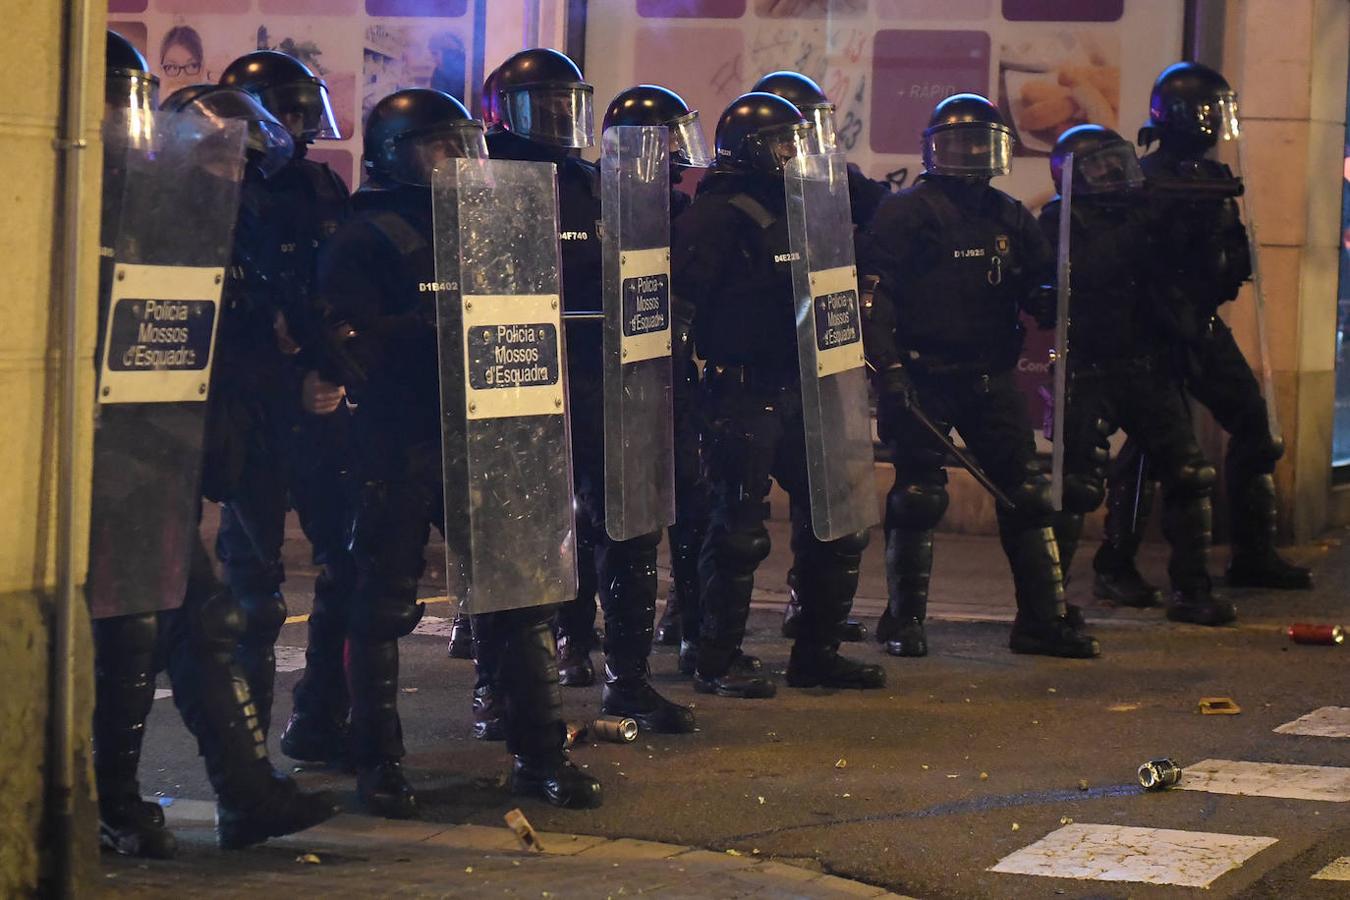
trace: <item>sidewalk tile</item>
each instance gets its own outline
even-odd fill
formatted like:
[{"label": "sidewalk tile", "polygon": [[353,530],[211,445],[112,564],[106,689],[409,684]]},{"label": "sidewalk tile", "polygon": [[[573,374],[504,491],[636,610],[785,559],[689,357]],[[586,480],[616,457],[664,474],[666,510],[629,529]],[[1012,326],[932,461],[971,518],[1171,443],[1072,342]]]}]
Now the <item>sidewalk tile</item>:
[{"label": "sidewalk tile", "polygon": [[844,896],[879,897],[888,893],[882,888],[830,875],[823,875],[821,878],[811,883],[812,888],[827,888]]},{"label": "sidewalk tile", "polygon": [[699,849],[693,849],[678,855],[673,861],[692,870],[719,871],[730,871],[753,868],[759,864],[759,860],[749,854],[736,856],[721,852]]},{"label": "sidewalk tile", "polygon": [[598,845],[606,843],[610,840],[601,836],[548,832],[539,832],[538,836],[544,853],[551,855],[569,856],[578,854]]},{"label": "sidewalk tile", "polygon": [[601,856],[612,861],[666,859],[686,852],[687,848],[679,845],[623,838],[596,845],[575,855],[591,857]]},{"label": "sidewalk tile", "polygon": [[764,861],[757,867],[745,874],[763,878],[776,882],[804,883],[818,880],[824,877],[823,873],[817,872],[801,867],[773,861]]},{"label": "sidewalk tile", "polygon": [[485,851],[518,851],[522,850],[519,842],[514,833],[504,826],[500,828],[474,825],[457,825],[427,837],[421,844]]}]

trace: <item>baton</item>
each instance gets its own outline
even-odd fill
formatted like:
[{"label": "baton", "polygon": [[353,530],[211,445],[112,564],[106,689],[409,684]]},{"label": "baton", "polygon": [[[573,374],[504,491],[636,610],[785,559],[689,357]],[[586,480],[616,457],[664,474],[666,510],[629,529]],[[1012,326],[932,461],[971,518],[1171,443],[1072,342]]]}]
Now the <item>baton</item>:
[{"label": "baton", "polygon": [[602,321],[605,317],[605,312],[570,312],[564,311],[561,318],[565,321]]},{"label": "baton", "polygon": [[997,503],[1009,510],[1015,509],[1015,505],[1005,492],[1001,490],[966,452],[957,446],[937,424],[915,403],[911,400],[907,408],[917,421],[927,429],[939,442],[975,479],[983,487],[993,496]]},{"label": "baton", "polygon": [[1130,532],[1133,536],[1138,530],[1140,509],[1146,474],[1148,466],[1148,458],[1146,453],[1140,450],[1138,454],[1138,463],[1135,478],[1134,494],[1132,506]]}]

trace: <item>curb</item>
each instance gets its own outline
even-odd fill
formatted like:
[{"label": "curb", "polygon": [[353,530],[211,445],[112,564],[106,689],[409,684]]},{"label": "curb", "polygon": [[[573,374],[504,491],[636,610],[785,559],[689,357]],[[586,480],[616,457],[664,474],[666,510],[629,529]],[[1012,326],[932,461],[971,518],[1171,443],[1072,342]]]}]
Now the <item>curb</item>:
[{"label": "curb", "polygon": [[[842,896],[911,900],[876,886],[767,859],[662,842],[554,832],[538,832],[540,851],[524,851],[512,830],[476,825],[393,820],[344,812],[326,822],[299,834],[268,841],[269,846],[293,846],[309,849],[318,844],[333,848],[368,848],[378,845],[416,846],[524,856],[584,857],[589,860],[613,864],[672,859],[693,868],[689,876],[695,880],[699,870],[707,873],[737,871],[754,880],[766,890],[790,894],[809,886],[810,891]],[[182,831],[214,828],[215,803],[195,800],[178,800],[164,808],[168,827]]]}]

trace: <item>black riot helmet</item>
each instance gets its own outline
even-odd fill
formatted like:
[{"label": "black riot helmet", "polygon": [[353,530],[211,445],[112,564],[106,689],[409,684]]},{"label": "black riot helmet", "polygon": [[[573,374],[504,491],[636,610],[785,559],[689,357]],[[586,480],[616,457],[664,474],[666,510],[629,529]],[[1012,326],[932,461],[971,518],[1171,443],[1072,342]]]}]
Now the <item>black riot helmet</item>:
[{"label": "black riot helmet", "polygon": [[402,185],[418,187],[430,187],[433,170],[446,160],[458,158],[486,158],[488,154],[482,124],[472,117],[462,103],[446,93],[426,88],[408,88],[382,98],[372,110],[367,120],[364,136],[363,164],[372,181],[383,186]]},{"label": "black riot helmet", "polygon": [[679,95],[659,85],[644,84],[632,87],[618,94],[612,101],[603,118],[602,131],[617,126],[665,126],[669,129],[671,162],[673,166],[707,168],[713,161],[696,110],[692,110]]},{"label": "black riot helmet", "polygon": [[290,132],[297,142],[308,143],[316,139],[341,139],[325,83],[300,61],[280,51],[259,50],[240,57],[227,66],[220,78],[220,85],[242,89],[254,95]]},{"label": "black riot helmet", "polygon": [[1147,147],[1156,136],[1166,146],[1188,154],[1202,154],[1221,140],[1233,140],[1240,134],[1236,94],[1221,74],[1206,66],[1192,62],[1178,62],[1164,69],[1155,82],[1150,95],[1150,123],[1140,131],[1139,143]]},{"label": "black riot helmet", "polygon": [[107,106],[117,109],[133,109],[149,112],[157,108],[159,79],[149,72],[146,60],[130,41],[115,31],[108,30],[106,44],[106,64],[105,97]]},{"label": "black riot helmet", "polygon": [[774,94],[751,92],[736,99],[724,112],[719,120],[715,137],[718,168],[770,174],[782,174],[786,162],[793,158],[822,152],[815,129],[792,103]]},{"label": "black riot helmet", "polygon": [[547,145],[572,149],[588,147],[593,144],[593,87],[585,81],[577,64],[559,50],[535,48],[517,52],[498,67],[494,86],[501,128],[527,140]]},{"label": "black riot helmet", "polygon": [[1133,146],[1113,130],[1095,124],[1084,124],[1066,130],[1058,139],[1049,158],[1051,175],[1056,191],[1061,186],[1064,163],[1068,154],[1073,153],[1073,190],[1075,194],[1093,195],[1117,193],[1141,187],[1145,180]]},{"label": "black riot helmet", "polygon": [[834,117],[835,107],[816,82],[803,74],[791,71],[776,71],[760,78],[750,90],[774,94],[790,101],[816,128],[821,146],[828,152],[836,148],[836,134]]},{"label": "black riot helmet", "polygon": [[481,98],[482,118],[485,130],[490,132],[501,128],[500,102],[496,87],[499,69],[494,69],[484,79]]},{"label": "black riot helmet", "polygon": [[961,177],[979,180],[1007,174],[1011,167],[1013,139],[1011,130],[1004,122],[996,106],[983,96],[971,93],[951,95],[938,103],[923,134],[923,159],[925,171],[931,174]]},{"label": "black riot helmet", "polygon": [[248,160],[264,178],[270,177],[280,170],[294,155],[294,143],[289,132],[254,96],[240,89],[210,84],[195,84],[179,89],[166,97],[160,108],[167,112],[193,114],[214,122],[233,120],[247,122],[246,153]]}]

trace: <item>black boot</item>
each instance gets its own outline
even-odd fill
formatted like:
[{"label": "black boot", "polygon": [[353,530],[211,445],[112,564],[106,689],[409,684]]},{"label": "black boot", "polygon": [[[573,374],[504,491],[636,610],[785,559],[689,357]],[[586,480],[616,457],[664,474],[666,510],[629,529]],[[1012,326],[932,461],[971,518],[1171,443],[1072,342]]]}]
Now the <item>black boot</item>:
[{"label": "black boot", "polygon": [[406,777],[398,759],[383,759],[358,768],[356,782],[358,797],[363,805],[371,814],[390,819],[407,819],[415,817],[418,811],[415,792]]},{"label": "black boot", "polygon": [[1031,526],[1015,514],[1001,513],[999,517],[1001,543],[1012,569],[1018,610],[1010,637],[1010,648],[1014,653],[1046,655],[1073,658],[1094,658],[1100,655],[1100,647],[1096,639],[1081,632],[1080,628],[1068,619],[1063,593],[1057,546],[1052,528]]},{"label": "black boot", "polygon": [[682,635],[680,624],[680,602],[678,593],[673,583],[667,595],[666,602],[661,616],[656,625],[654,633],[654,643],[661,646],[677,646],[681,643]]},{"label": "black boot", "polygon": [[590,654],[590,640],[593,640],[593,631],[587,630],[587,640],[576,640],[564,637],[558,641],[558,668],[560,684],[567,687],[588,687],[594,684],[595,680],[594,666]]},{"label": "black boot", "polygon": [[268,758],[262,728],[245,679],[233,664],[232,654],[243,631],[243,614],[227,591],[209,589],[209,562],[205,561],[204,548],[198,548],[184,606],[167,616],[168,659],[175,700],[184,722],[197,740],[211,783],[217,794],[217,841],[223,849],[236,849],[312,827],[338,812],[336,800],[327,792],[304,794],[292,779],[276,772]]},{"label": "black boot", "polygon": [[99,798],[100,844],[122,855],[160,859],[172,858],[177,848],[173,834],[165,828],[163,811],[158,804],[141,800],[137,775],[146,720],[154,700],[154,656],[157,628],[156,613],[98,619],[93,624],[95,651],[94,767]]},{"label": "black boot", "polygon": [[473,659],[473,639],[470,616],[462,612],[456,612],[451,624],[450,635],[447,650],[448,657],[454,659]]},{"label": "black boot", "polygon": [[269,734],[274,694],[276,669],[275,646],[287,614],[286,604],[279,591],[273,590],[240,597],[245,616],[246,627],[237,647],[235,659],[248,684],[264,738]]},{"label": "black boot", "polygon": [[349,733],[347,722],[350,705],[345,664],[345,649],[349,619],[351,576],[333,577],[326,566],[316,581],[313,611],[308,621],[308,639],[305,670],[294,689],[292,714],[281,736],[280,747],[284,754],[298,761],[323,764],[345,768],[349,763],[348,747]]},{"label": "black boot", "polygon": [[1235,621],[1237,617],[1236,608],[1229,602],[1214,594],[1209,586],[1193,586],[1183,590],[1179,589],[1172,592],[1167,609],[1167,618],[1172,621],[1209,626],[1221,626]]},{"label": "black boot", "polygon": [[1135,560],[1145,526],[1152,509],[1155,487],[1146,472],[1141,479],[1139,468],[1141,457],[1123,453],[1108,483],[1104,539],[1093,559],[1094,576],[1093,595],[1116,605],[1138,608],[1148,608],[1160,605],[1161,595],[1157,587],[1146,581],[1136,568]]},{"label": "black boot", "polygon": [[690,708],[667,700],[653,688],[645,671],[622,674],[607,664],[603,692],[601,710],[605,715],[633,718],[644,731],[676,734],[696,731],[694,713]]},{"label": "black boot", "polygon": [[1313,587],[1310,569],[1291,564],[1280,557],[1275,549],[1276,527],[1276,498],[1273,476],[1266,474],[1244,476],[1240,471],[1235,473],[1230,470],[1228,480],[1232,554],[1226,577],[1229,586],[1286,590],[1309,590]]},{"label": "black boot", "polygon": [[863,664],[840,656],[838,650],[841,635],[847,623],[858,581],[861,555],[868,541],[868,532],[863,532],[822,543],[813,533],[808,510],[796,510],[793,519],[793,537],[795,593],[800,603],[799,631],[793,645],[787,672],[788,685],[799,688],[816,687],[873,689],[885,685],[885,672],[880,666]]},{"label": "black boot", "polygon": [[401,722],[397,707],[399,663],[397,639],[375,639],[353,636],[350,643],[350,686],[352,701],[352,757],[357,770],[358,795],[370,813],[390,818],[409,818],[416,814],[416,797],[398,762],[404,755]]},{"label": "black boot", "polygon": [[[789,570],[787,578],[789,597],[784,609],[784,613],[781,629],[782,636],[788,639],[795,640],[800,634],[799,623],[801,612],[800,604],[797,595],[795,568]],[[856,619],[848,618],[840,629],[840,641],[853,643],[866,641],[867,635],[867,625]]]},{"label": "black boot", "polygon": [[491,741],[503,741],[506,737],[506,729],[503,709],[491,684],[481,682],[473,690],[472,709],[473,720],[472,735],[476,740]]},{"label": "black boot", "polygon": [[508,785],[514,794],[538,797],[553,805],[570,808],[591,808],[602,804],[601,783],[573,767],[564,749],[566,727],[562,717],[553,635],[546,618],[547,610],[515,610],[477,617],[474,623],[490,633],[478,639],[494,643],[493,659],[498,663],[492,675],[496,686],[506,697],[507,746],[514,758]]},{"label": "black boot", "polygon": [[793,646],[786,676],[789,686],[800,688],[820,687],[850,689],[873,689],[884,687],[886,681],[884,669],[879,665],[865,664],[839,655],[837,647],[820,647],[798,640]]},{"label": "black boot", "polygon": [[888,528],[886,532],[885,562],[888,592],[888,606],[878,626],[878,638],[889,655],[901,657],[922,657],[927,655],[928,647],[924,625],[933,557],[933,531],[927,530]]}]

